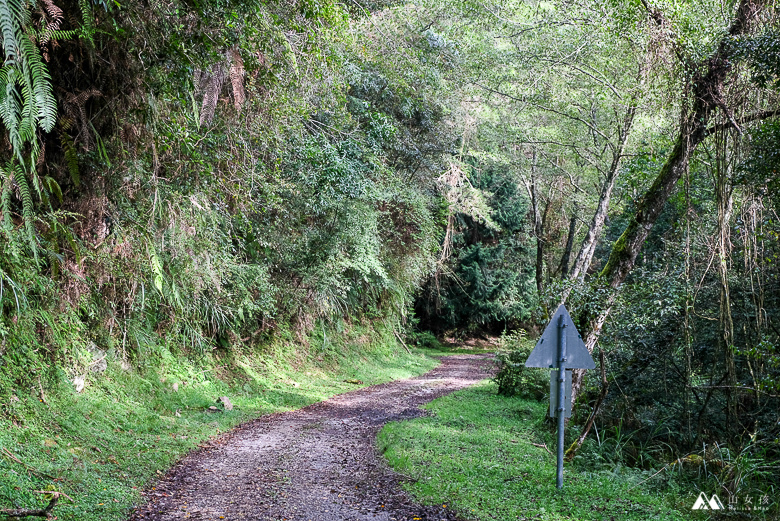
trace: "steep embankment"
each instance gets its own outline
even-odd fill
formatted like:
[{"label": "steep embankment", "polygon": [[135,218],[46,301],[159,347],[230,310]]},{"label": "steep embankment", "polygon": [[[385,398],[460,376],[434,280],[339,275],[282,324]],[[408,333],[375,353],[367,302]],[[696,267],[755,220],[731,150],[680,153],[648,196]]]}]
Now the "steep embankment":
[{"label": "steep embankment", "polygon": [[[0,10],[7,74],[0,75],[2,115],[0,167],[0,508],[42,508],[46,488],[65,493],[54,510],[61,519],[117,519],[125,515],[143,485],[202,440],[258,414],[301,406],[354,387],[343,379],[374,383],[421,373],[433,364],[422,355],[395,354],[416,291],[433,270],[438,254],[443,203],[436,184],[458,135],[448,114],[458,102],[441,75],[453,67],[418,29],[396,22],[408,16],[403,10],[376,21],[338,1],[230,1],[100,2],[49,0],[16,2]],[[209,412],[223,394],[237,406],[231,411]]]}]

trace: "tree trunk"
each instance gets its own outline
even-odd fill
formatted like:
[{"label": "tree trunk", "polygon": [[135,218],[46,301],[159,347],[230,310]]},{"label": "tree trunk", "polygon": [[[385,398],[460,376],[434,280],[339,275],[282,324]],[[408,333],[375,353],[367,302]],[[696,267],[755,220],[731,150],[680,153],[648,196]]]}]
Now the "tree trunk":
[{"label": "tree trunk", "polygon": [[561,279],[566,279],[568,275],[570,258],[573,246],[574,236],[576,232],[576,226],[577,222],[576,209],[571,217],[570,222],[566,245],[560,264],[560,271]]},{"label": "tree trunk", "polygon": [[685,275],[686,299],[684,313],[685,355],[686,364],[685,369],[685,421],[687,429],[687,440],[689,444],[693,441],[692,428],[692,420],[691,403],[693,380],[694,375],[693,370],[693,340],[691,315],[694,296],[691,286],[691,232],[690,227],[691,223],[692,211],[690,192],[690,173],[688,173],[685,178],[686,220],[685,251]]},{"label": "tree trunk", "polygon": [[734,325],[731,310],[729,274],[729,261],[731,254],[730,222],[733,206],[732,187],[730,181],[730,166],[727,154],[728,132],[719,132],[716,136],[716,155],[715,170],[713,174],[715,187],[718,219],[716,253],[718,260],[717,267],[720,288],[719,309],[719,326],[718,343],[723,355],[726,376],[727,420],[727,427],[731,436],[735,435],[738,421],[737,412],[737,385],[735,359],[733,348],[734,340]]},{"label": "tree trunk", "polygon": [[570,275],[571,279],[584,279],[593,257],[598,240],[601,235],[609,207],[612,192],[618,175],[621,162],[636,112],[636,100],[632,99],[624,119],[624,123],[620,132],[619,142],[613,153],[613,159],[603,184],[598,204],[585,238],[581,246]]},{"label": "tree trunk", "polygon": [[[584,313],[579,322],[584,325],[583,337],[587,348],[592,352],[613,304],[615,293],[631,271],[646,239],[681,177],[687,170],[691,154],[709,134],[708,124],[715,110],[722,109],[733,123],[733,118],[727,108],[721,94],[731,67],[728,54],[728,44],[734,37],[745,33],[750,25],[758,16],[765,2],[758,0],[741,0],[734,20],[727,36],[722,40],[714,54],[698,66],[701,71],[692,74],[682,102],[680,129],[673,149],[652,185],[638,204],[636,212],[623,233],[614,245],[608,261],[599,276],[603,284],[614,291],[608,291],[600,311]],[[572,400],[576,399],[582,385],[583,370],[573,370]],[[653,19],[660,24],[666,23],[661,13],[648,8]]]},{"label": "tree trunk", "polygon": [[546,209],[549,208],[549,202],[545,210],[545,216],[542,216],[540,205],[541,203],[537,184],[536,169],[536,151],[532,151],[531,178],[529,189],[531,200],[532,211],[534,220],[534,234],[536,238],[536,248],[535,277],[538,295],[543,294],[544,284],[543,274],[544,258],[544,222],[546,215]]},{"label": "tree trunk", "polygon": [[[678,138],[674,148],[653,184],[641,201],[634,216],[624,232],[614,245],[608,261],[599,276],[602,282],[613,291],[608,291],[600,311],[596,312],[587,312],[580,320],[580,324],[584,324],[583,338],[588,351],[592,352],[613,305],[616,289],[620,286],[634,266],[641,248],[682,174],[686,171],[691,152],[701,142],[693,139],[692,133],[682,130]],[[573,399],[578,395],[582,382],[583,370],[573,370],[572,395]]]}]

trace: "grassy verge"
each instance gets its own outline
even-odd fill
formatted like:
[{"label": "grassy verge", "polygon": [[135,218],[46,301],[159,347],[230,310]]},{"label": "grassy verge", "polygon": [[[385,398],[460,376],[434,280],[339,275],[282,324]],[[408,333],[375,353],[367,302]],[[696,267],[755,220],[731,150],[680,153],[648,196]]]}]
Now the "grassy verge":
[{"label": "grassy verge", "polygon": [[588,471],[567,464],[564,475],[565,481],[563,492],[555,489],[555,457],[539,444],[556,450],[552,431],[544,422],[547,404],[532,400],[497,396],[494,383],[484,383],[436,400],[427,406],[434,414],[428,417],[387,425],[379,435],[378,446],[393,467],[416,480],[409,487],[412,493],[422,501],[431,504],[444,504],[472,520],[514,520],[518,519],[551,520],[690,520],[694,495],[677,505],[675,498],[649,492],[647,487],[637,486],[646,476],[640,474]]},{"label": "grassy verge", "polygon": [[[359,387],[420,374],[436,366],[437,361],[419,352],[410,355],[397,346],[391,332],[357,326],[333,338],[312,338],[306,350],[289,340],[275,340],[262,351],[217,350],[195,360],[161,347],[154,353],[147,353],[144,369],[123,369],[119,360],[110,360],[105,373],[88,373],[84,391],[77,393],[66,370],[52,366],[43,374],[43,387],[14,388],[11,378],[1,379],[0,410],[0,509],[43,508],[47,502],[37,491],[54,488],[67,494],[74,502],[62,499],[53,512],[60,520],[123,520],[139,500],[141,492],[176,461],[204,440],[260,415],[300,407]],[[208,412],[219,396],[228,396],[234,405],[233,411]]]}]

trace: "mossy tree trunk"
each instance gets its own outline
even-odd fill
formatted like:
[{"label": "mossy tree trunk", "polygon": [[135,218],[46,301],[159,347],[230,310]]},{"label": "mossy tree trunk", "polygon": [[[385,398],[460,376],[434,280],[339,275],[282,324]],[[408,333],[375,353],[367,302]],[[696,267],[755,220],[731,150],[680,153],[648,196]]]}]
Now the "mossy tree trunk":
[{"label": "mossy tree trunk", "polygon": [[576,209],[571,214],[566,244],[561,260],[559,270],[561,279],[565,279],[568,277],[570,258],[573,247],[574,237],[576,233],[577,223],[578,219]]}]

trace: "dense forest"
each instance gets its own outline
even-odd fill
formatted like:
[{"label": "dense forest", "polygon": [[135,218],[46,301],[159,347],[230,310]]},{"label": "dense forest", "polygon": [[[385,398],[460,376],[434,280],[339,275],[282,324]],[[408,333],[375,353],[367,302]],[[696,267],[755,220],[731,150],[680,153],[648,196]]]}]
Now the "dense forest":
[{"label": "dense forest", "polygon": [[24,388],[44,399],[47,390],[84,385],[84,372],[101,357],[143,373],[167,358],[196,361],[207,353],[265,349],[277,338],[327,337],[355,324],[376,323],[409,344],[428,345],[443,337],[501,336],[508,343],[538,333],[559,303],[565,302],[600,367],[589,376],[575,375],[576,411],[572,424],[583,427],[592,411],[604,436],[620,437],[621,464],[655,470],[671,462],[712,478],[725,490],[770,492],[780,486],[780,123],[780,14],[773,0],[572,0],[488,2],[422,0],[418,2],[178,0],[146,1],[3,0],[0,4],[4,64],[0,70],[0,225],[0,422],[16,423],[12,402]]}]

